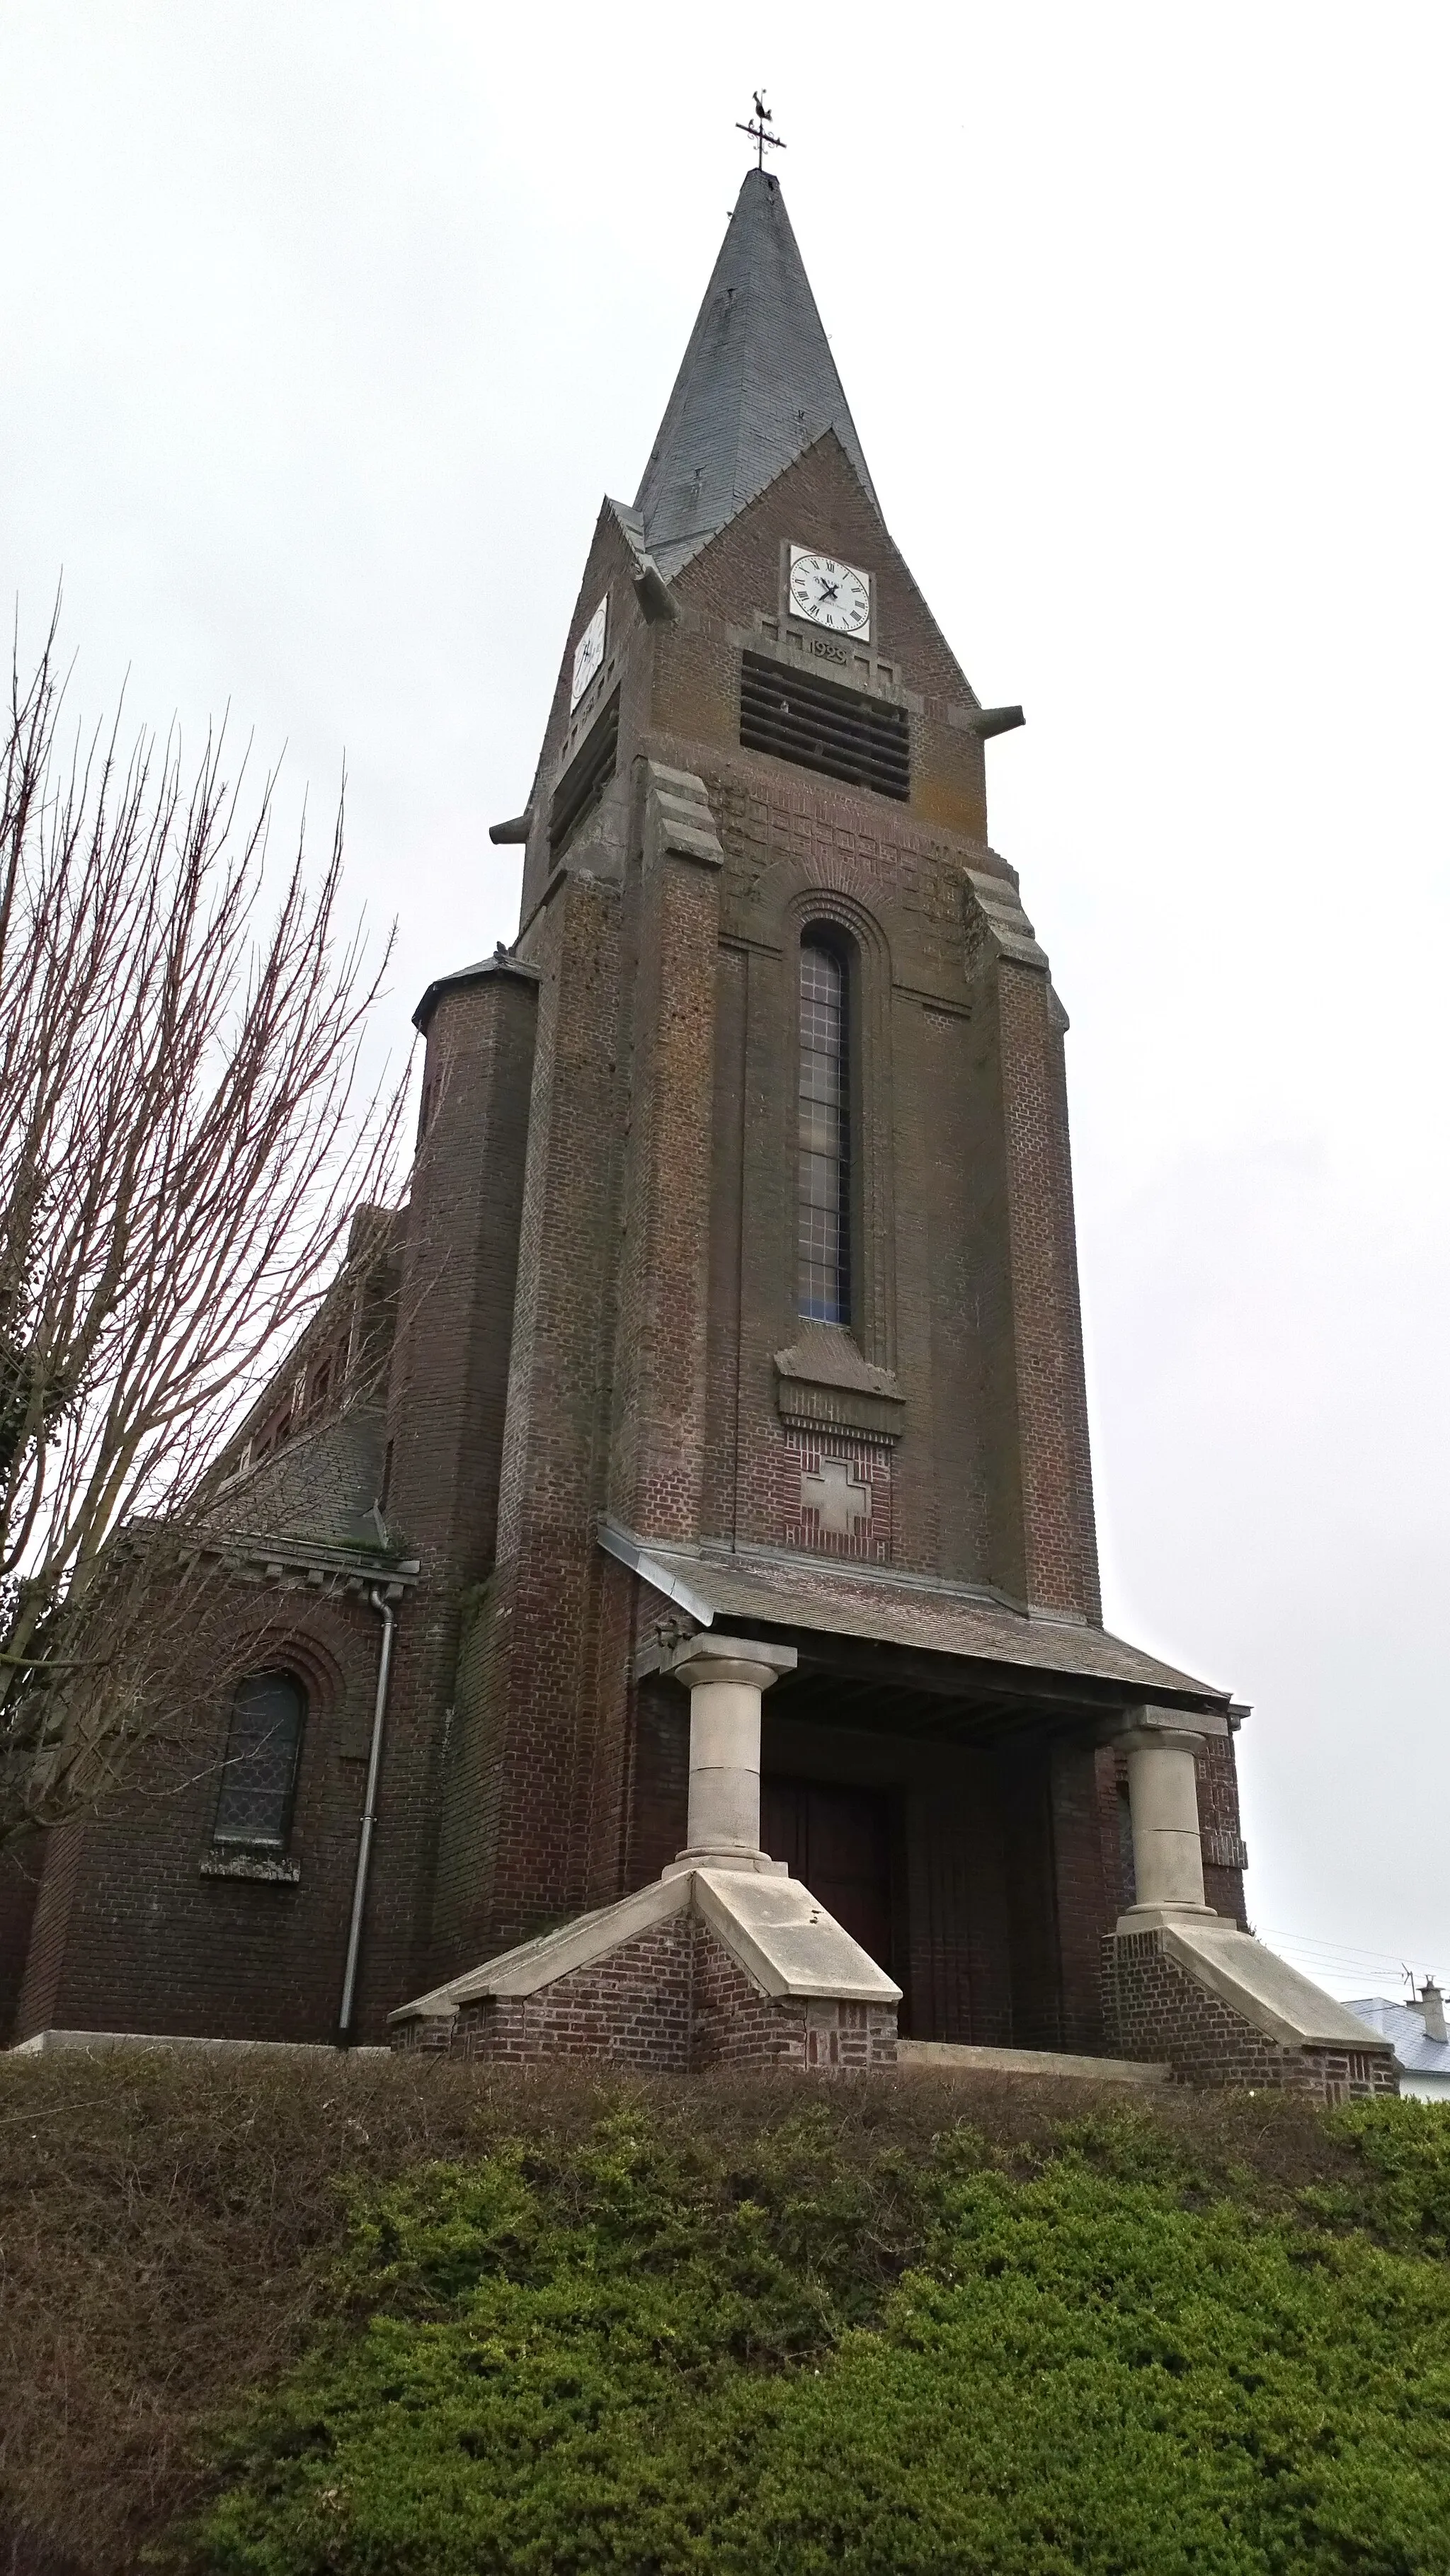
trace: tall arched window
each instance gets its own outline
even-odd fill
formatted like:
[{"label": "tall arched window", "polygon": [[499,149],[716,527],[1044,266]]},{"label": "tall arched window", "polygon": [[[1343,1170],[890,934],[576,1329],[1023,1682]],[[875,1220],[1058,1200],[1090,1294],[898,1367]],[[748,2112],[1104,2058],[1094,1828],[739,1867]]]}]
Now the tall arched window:
[{"label": "tall arched window", "polygon": [[801,1316],[842,1325],[851,1321],[850,1235],[849,996],[845,961],[834,945],[808,934],[800,948],[798,1144],[798,1305]]},{"label": "tall arched window", "polygon": [[233,1701],[213,1834],[214,1842],[276,1852],[284,1850],[290,1835],[294,1791],[307,1698],[301,1684],[289,1673],[273,1671],[250,1675],[239,1684]]}]

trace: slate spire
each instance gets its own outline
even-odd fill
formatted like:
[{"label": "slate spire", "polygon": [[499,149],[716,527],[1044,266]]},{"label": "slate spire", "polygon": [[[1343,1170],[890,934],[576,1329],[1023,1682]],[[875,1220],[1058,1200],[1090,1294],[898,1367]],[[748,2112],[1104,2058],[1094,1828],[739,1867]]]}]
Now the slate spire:
[{"label": "slate spire", "polygon": [[761,169],[748,170],[635,501],[646,545],[667,575],[675,572],[824,431],[834,429],[873,503],[875,492],[775,176]]}]

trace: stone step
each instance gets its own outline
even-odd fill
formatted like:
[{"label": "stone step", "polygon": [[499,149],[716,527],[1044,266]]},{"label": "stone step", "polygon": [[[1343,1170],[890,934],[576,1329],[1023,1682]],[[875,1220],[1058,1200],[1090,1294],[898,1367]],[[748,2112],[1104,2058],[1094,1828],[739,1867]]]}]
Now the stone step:
[{"label": "stone step", "polygon": [[1065,2078],[1143,2086],[1163,2085],[1170,2081],[1170,2066],[1164,2063],[1045,2051],[902,2039],[897,2042],[897,2064],[904,2069],[965,2075],[997,2073]]},{"label": "stone step", "polygon": [[186,2034],[145,2033],[58,2028],[52,2026],[0,2053],[12,2057],[42,2056],[65,2051],[83,2051],[93,2054],[160,2050],[201,2052],[219,2056],[284,2057],[325,2057],[334,2061],[382,2059],[393,2053],[385,2047],[359,2045],[343,2050],[334,2044],[236,2039]]}]

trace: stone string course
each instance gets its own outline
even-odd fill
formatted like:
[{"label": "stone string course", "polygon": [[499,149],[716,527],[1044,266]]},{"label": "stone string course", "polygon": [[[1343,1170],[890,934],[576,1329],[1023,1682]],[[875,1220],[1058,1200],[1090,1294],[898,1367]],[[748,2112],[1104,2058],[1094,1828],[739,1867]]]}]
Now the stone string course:
[{"label": "stone string course", "polygon": [[443,2053],[493,2063],[601,2061],[650,2073],[693,2072],[716,2066],[773,2065],[827,2071],[870,2071],[896,2064],[895,2007],[770,1997],[739,1967],[707,1924],[684,1912],[632,1940],[599,1962],[564,1975],[531,1997],[486,1999],[462,2007],[455,2018],[405,2023],[393,2037],[398,2053]]},{"label": "stone string course", "polygon": [[1198,2086],[1281,2090],[1307,2094],[1327,2105],[1399,2091],[1393,2060],[1373,2053],[1324,2047],[1286,2047],[1266,2036],[1167,1956],[1160,1932],[1150,1931],[1106,1935],[1102,1943],[1105,2045],[1108,2052],[1132,2059],[1169,2061],[1175,2080]]}]

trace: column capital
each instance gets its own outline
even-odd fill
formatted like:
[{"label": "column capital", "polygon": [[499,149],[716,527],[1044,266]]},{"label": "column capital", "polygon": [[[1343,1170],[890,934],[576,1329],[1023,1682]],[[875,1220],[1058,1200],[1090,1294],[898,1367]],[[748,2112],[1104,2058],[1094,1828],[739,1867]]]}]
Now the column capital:
[{"label": "column capital", "polygon": [[738,1683],[762,1692],[797,1665],[797,1651],[791,1647],[702,1631],[672,1649],[660,1668],[692,1689],[704,1685]]},{"label": "column capital", "polygon": [[1196,1752],[1203,1748],[1209,1736],[1227,1732],[1226,1721],[1213,1715],[1174,1709],[1156,1704],[1141,1704],[1102,1724],[1101,1740],[1119,1750],[1130,1751],[1156,1746]]}]

